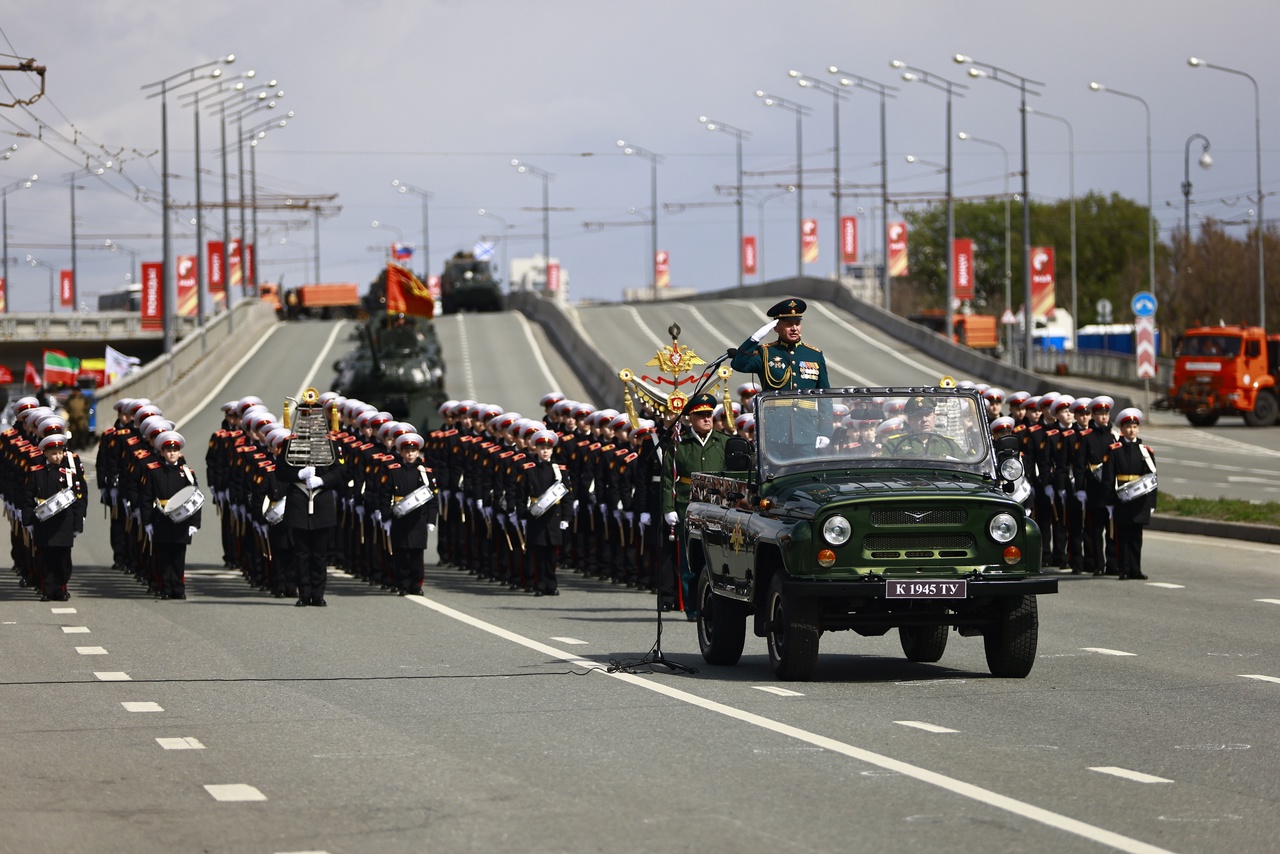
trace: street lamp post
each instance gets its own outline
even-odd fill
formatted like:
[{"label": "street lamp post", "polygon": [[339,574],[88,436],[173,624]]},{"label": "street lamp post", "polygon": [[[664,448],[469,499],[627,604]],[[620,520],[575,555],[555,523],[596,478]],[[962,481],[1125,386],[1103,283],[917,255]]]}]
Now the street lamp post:
[{"label": "street lamp post", "polygon": [[[195,74],[219,64],[230,64],[236,59],[233,53],[222,58],[197,65],[158,81],[141,86],[144,91],[159,86],[159,91],[146,97],[160,96],[161,102],[161,134],[162,254],[163,330],[163,349],[165,353],[172,352],[174,341],[174,325],[173,318],[176,307],[176,288],[172,270],[169,180],[167,126],[167,92],[200,79]],[[214,68],[209,77],[221,76],[221,69]]]},{"label": "street lamp post", "polygon": [[840,282],[843,265],[842,258],[843,235],[842,228],[840,130],[839,109],[841,100],[848,98],[838,87],[824,81],[810,77],[796,70],[789,70],[789,76],[796,79],[799,86],[806,88],[813,88],[831,95],[833,99],[833,153],[835,210],[833,236],[833,250],[836,281]]},{"label": "street lamp post", "polygon": [[57,269],[54,265],[28,254],[25,259],[32,267],[41,266],[45,267],[49,272],[49,314],[55,313],[55,290],[54,275]]},{"label": "street lamp post", "polygon": [[1147,232],[1149,247],[1149,291],[1154,294],[1155,290],[1155,238],[1152,182],[1151,117],[1149,105],[1142,97],[1126,92],[1113,89],[1096,82],[1088,84],[1091,91],[1104,92],[1139,102],[1144,107],[1146,122],[1147,197],[1148,208],[1147,221]]},{"label": "street lamp post", "polygon": [[955,262],[954,255],[955,236],[952,155],[952,100],[955,95],[963,98],[963,93],[956,93],[956,89],[969,89],[967,85],[953,82],[893,59],[889,66],[902,70],[902,79],[907,82],[919,82],[946,93],[946,207],[947,229],[945,270],[946,274],[946,334],[949,341],[954,338],[954,316],[955,286],[953,266]]},{"label": "street lamp post", "polygon": [[502,274],[508,279],[508,290],[511,291],[510,271],[508,266],[507,247],[507,232],[511,227],[507,220],[493,212],[484,208],[479,208],[477,214],[483,217],[490,217],[498,220],[503,225],[503,231],[500,237],[502,248]]},{"label": "street lamp post", "polygon": [[764,262],[768,256],[764,251],[764,205],[771,200],[795,192],[797,188],[793,186],[789,186],[784,189],[763,196],[755,201],[758,208],[759,242],[757,248],[757,261],[758,273],[760,281],[766,281]]},{"label": "street lamp post", "polygon": [[1069,208],[1072,294],[1073,342],[1073,349],[1077,349],[1079,320],[1078,308],[1077,259],[1076,196],[1074,186],[1074,136],[1072,124],[1064,117],[1039,111],[1029,107],[1028,111],[1036,115],[1065,124],[1068,132],[1069,152]]},{"label": "street lamp post", "polygon": [[[970,141],[998,148],[1002,152],[1004,168],[1003,173],[1004,177],[1005,225],[1004,243],[1005,253],[1004,293],[1005,299],[1005,311],[1011,311],[1011,233],[1010,198],[1008,182],[1010,174],[1009,169],[1008,151],[1003,145],[995,141],[975,137],[961,130],[956,137],[962,141]],[[1029,300],[1024,311],[1024,318],[1029,315]]]},{"label": "street lamp post", "polygon": [[288,119],[294,115],[293,110],[286,114],[288,118],[273,121],[262,124],[251,133],[252,137],[249,143],[250,151],[250,170],[251,204],[252,209],[251,220],[252,247],[254,252],[252,270],[255,279],[253,293],[257,293],[256,273],[261,259],[257,256],[258,248],[258,212],[256,176],[256,151],[258,143],[263,139],[268,131],[275,128],[282,128],[286,126]]},{"label": "street lamp post", "polygon": [[1204,67],[1243,77],[1249,80],[1253,87],[1255,98],[1256,189],[1257,194],[1258,252],[1259,325],[1266,328],[1265,301],[1265,277],[1264,248],[1265,220],[1263,216],[1264,196],[1262,186],[1262,169],[1260,115],[1260,90],[1256,79],[1251,75],[1243,71],[1210,63],[1196,57],[1189,57],[1188,64],[1194,68]]},{"label": "street lamp post", "polygon": [[898,87],[883,84],[842,71],[835,65],[827,67],[830,74],[842,75],[838,81],[841,86],[859,88],[879,94],[880,105],[880,125],[881,205],[883,212],[883,219],[881,232],[882,246],[882,282],[885,311],[891,311],[890,274],[888,256],[888,170],[886,116],[886,99],[896,97],[888,93],[899,91]]},{"label": "street lamp post", "polygon": [[434,197],[431,192],[408,184],[393,178],[392,185],[402,194],[409,193],[422,198],[422,223],[423,245],[422,263],[424,271],[423,279],[424,283],[430,277],[429,244],[429,201]]},{"label": "street lamp post", "polygon": [[1192,187],[1189,168],[1191,143],[1197,139],[1203,141],[1202,153],[1198,161],[1201,169],[1210,169],[1213,162],[1209,154],[1210,148],[1210,140],[1201,133],[1194,133],[1186,139],[1184,163],[1184,181],[1181,188],[1184,196],[1184,238],[1185,252],[1189,255],[1191,241],[1190,236],[1190,202]]},{"label": "street lamp post", "polygon": [[1036,95],[1042,94],[1028,87],[1043,87],[1045,84],[992,65],[978,62],[963,54],[956,54],[953,59],[956,63],[969,66],[968,73],[971,77],[989,79],[1020,90],[1021,169],[1022,182],[1024,305],[1024,354],[1023,367],[1028,371],[1032,370],[1033,360],[1032,355],[1034,323],[1032,315],[1031,244],[1028,150],[1027,145],[1027,94]]},{"label": "street lamp post", "polygon": [[[30,178],[17,181],[0,189],[0,217],[2,221],[0,229],[3,233],[3,282],[7,293],[9,286],[9,270],[7,212],[7,202],[8,194],[14,190],[29,188],[38,180],[38,174],[33,174]],[[8,313],[8,301],[6,297],[3,313]]]},{"label": "street lamp post", "polygon": [[652,284],[652,299],[656,302],[658,298],[658,284],[656,267],[658,247],[657,217],[658,213],[657,196],[657,168],[663,158],[655,153],[628,143],[624,140],[617,140],[617,144],[623,151],[624,155],[634,155],[650,161],[650,194],[651,200],[650,211],[650,272]]},{"label": "street lamp post", "polygon": [[[374,219],[370,226],[375,229],[383,229],[392,231],[396,233],[397,242],[404,242],[404,236],[402,230],[396,226]],[[389,257],[392,253],[390,248],[387,248],[387,254]]]},{"label": "street lamp post", "polygon": [[542,180],[543,247],[544,263],[544,287],[550,287],[549,274],[551,260],[549,238],[549,182],[554,174],[516,159],[512,159],[511,164],[519,172],[533,174]]},{"label": "street lamp post", "polygon": [[810,111],[807,107],[784,98],[768,94],[762,90],[757,90],[755,94],[768,107],[777,106],[794,114],[796,125],[796,157],[797,161],[796,178],[797,220],[795,233],[797,246],[797,278],[803,277],[803,233],[804,211],[803,184],[804,179],[803,168],[803,142],[802,119]]},{"label": "street lamp post", "polygon": [[[253,279],[253,293],[256,293],[256,260],[251,256],[258,248],[250,241],[246,215],[244,151],[245,143],[254,141],[265,134],[265,129],[278,123],[274,121],[265,122],[246,131],[242,128],[244,118],[260,110],[276,108],[276,100],[267,100],[272,95],[265,91],[258,93],[254,101],[234,114],[237,125],[237,151],[240,211],[240,268],[242,297],[249,293],[249,281]],[[253,217],[256,222],[256,173],[251,180],[250,190],[252,197]],[[281,97],[285,94],[281,89],[274,96]],[[251,148],[251,167],[255,156]],[[275,86],[277,81],[271,81],[270,86]]]},{"label": "street lamp post", "polygon": [[945,252],[947,257],[944,267],[946,280],[945,290],[947,307],[945,310],[946,326],[948,340],[954,340],[954,314],[955,292],[952,270],[954,259],[954,209],[950,193],[951,185],[951,171],[948,165],[922,159],[908,153],[905,158],[907,163],[929,166],[946,175],[947,190],[946,209],[947,243]]},{"label": "street lamp post", "polygon": [[699,117],[699,121],[710,131],[719,131],[732,135],[735,140],[737,179],[736,184],[737,230],[738,289],[743,288],[745,271],[744,266],[743,239],[744,235],[742,186],[743,182],[742,142],[751,136],[749,132],[724,123],[712,121],[705,115]]}]

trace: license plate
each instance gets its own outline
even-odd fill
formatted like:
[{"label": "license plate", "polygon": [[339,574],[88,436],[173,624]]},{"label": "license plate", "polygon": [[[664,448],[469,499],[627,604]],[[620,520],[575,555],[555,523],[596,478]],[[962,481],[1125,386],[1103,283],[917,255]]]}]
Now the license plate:
[{"label": "license plate", "polygon": [[888,580],[886,584],[886,598],[931,599],[963,599],[967,597],[967,580],[945,581],[901,580]]}]

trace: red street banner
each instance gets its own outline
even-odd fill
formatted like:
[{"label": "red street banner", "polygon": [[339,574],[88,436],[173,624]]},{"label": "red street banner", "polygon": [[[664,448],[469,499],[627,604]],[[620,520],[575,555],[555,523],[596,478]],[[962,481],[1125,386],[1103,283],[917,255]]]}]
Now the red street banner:
[{"label": "red street banner", "polygon": [[198,284],[197,265],[198,259],[194,256],[178,256],[176,260],[177,266],[177,295],[178,315],[185,317],[196,316],[198,308]]},{"label": "red street banner", "polygon": [[60,271],[59,284],[60,306],[74,306],[74,285],[73,270],[64,269]]},{"label": "red street banner", "polygon": [[549,292],[558,292],[560,288],[560,279],[561,269],[559,263],[549,263],[546,268],[546,290]]},{"label": "red street banner", "polygon": [[1056,302],[1056,287],[1054,253],[1054,247],[1031,247],[1032,317],[1049,317],[1053,312]]},{"label": "red street banner", "polygon": [[905,222],[890,222],[888,226],[888,251],[889,275],[896,277],[909,275],[908,263],[907,226]]},{"label": "red street banner", "polygon": [[207,274],[209,290],[212,293],[224,292],[226,283],[224,263],[224,244],[220,241],[208,241],[207,246]]},{"label": "red street banner", "polygon": [[7,285],[6,280],[2,277],[0,277],[0,313],[7,313]]},{"label": "red street banner", "polygon": [[156,262],[146,262],[141,265],[142,283],[141,308],[142,328],[147,329],[160,329],[163,325],[162,263]]},{"label": "red street banner", "polygon": [[856,217],[841,217],[841,244],[842,264],[855,264],[858,260],[858,223]]},{"label": "red street banner", "polygon": [[241,262],[241,243],[239,239],[232,239],[227,246],[227,251],[228,283],[232,286],[243,285],[243,280]]},{"label": "red street banner", "polygon": [[974,299],[973,258],[973,240],[966,238],[955,238],[952,264],[954,289],[953,296],[956,301],[970,300]]},{"label": "red street banner", "polygon": [[819,253],[818,238],[818,224],[816,219],[803,219],[801,227],[802,257],[802,262],[806,264],[817,262]]},{"label": "red street banner", "polygon": [[245,244],[243,253],[244,257],[245,276],[244,283],[254,287],[256,287],[255,245],[251,244]]},{"label": "red street banner", "polygon": [[746,275],[756,275],[758,266],[757,238],[753,236],[744,236],[742,248],[742,261],[743,273]]},{"label": "red street banner", "polygon": [[669,269],[669,255],[667,251],[663,250],[659,250],[655,253],[654,268],[654,279],[656,288],[664,288],[669,287],[670,282]]},{"label": "red street banner", "polygon": [[435,301],[429,289],[409,269],[388,261],[386,276],[386,305],[388,314],[402,314],[415,317],[433,318]]}]

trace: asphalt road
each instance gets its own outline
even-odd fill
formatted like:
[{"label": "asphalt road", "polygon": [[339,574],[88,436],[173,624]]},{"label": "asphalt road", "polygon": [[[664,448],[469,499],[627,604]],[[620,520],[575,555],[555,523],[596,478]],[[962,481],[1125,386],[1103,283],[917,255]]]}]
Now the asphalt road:
[{"label": "asphalt road", "polygon": [[[771,677],[763,640],[752,638],[736,668],[703,666],[691,625],[667,620],[661,646],[670,659],[700,668],[696,675],[606,673],[609,662],[642,658],[655,641],[653,598],[566,573],[560,598],[536,599],[496,588],[457,571],[428,567],[427,596],[396,598],[335,573],[325,609],[297,608],[258,592],[219,566],[213,513],[190,553],[187,601],[152,601],[131,579],[111,569],[101,512],[91,512],[67,603],[40,603],[10,577],[0,595],[0,852],[52,852],[689,851],[1272,851],[1280,829],[1280,642],[1280,548],[1149,532],[1143,561],[1150,583],[1064,578],[1059,595],[1041,597],[1040,658],[1027,680],[989,678],[979,639],[957,637],[936,666],[906,662],[894,636],[825,635],[816,681],[781,684]],[[195,449],[216,421],[216,403],[254,392],[274,406],[337,356],[323,351],[333,324],[282,325],[248,365],[227,367],[228,384],[184,425]],[[471,368],[477,400],[523,390],[535,406],[545,377],[506,387],[506,374],[533,360],[524,336],[489,328],[489,317],[467,316],[467,340],[490,342]],[[809,335],[852,372],[857,366],[807,320]],[[625,329],[608,329],[584,311],[597,342],[619,339]],[[651,342],[633,341],[626,356],[634,368],[648,360]],[[892,382],[927,382],[924,362],[917,380],[904,365]],[[759,326],[745,310],[729,329]]]}]

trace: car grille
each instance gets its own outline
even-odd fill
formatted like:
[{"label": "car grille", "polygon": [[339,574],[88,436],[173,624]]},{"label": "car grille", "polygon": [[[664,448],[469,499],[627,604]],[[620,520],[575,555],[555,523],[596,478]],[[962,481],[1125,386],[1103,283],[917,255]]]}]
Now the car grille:
[{"label": "car grille", "polygon": [[949,509],[915,510],[889,509],[874,510],[871,514],[871,523],[875,526],[905,526],[922,524],[933,525],[959,525],[967,522],[967,511],[963,509]]},{"label": "car grille", "polygon": [[886,560],[901,559],[924,560],[956,558],[967,558],[973,556],[975,549],[973,538],[967,534],[936,534],[919,536],[905,535],[874,535],[866,537],[863,542],[863,549],[871,558]]}]

